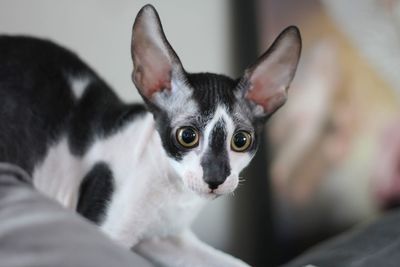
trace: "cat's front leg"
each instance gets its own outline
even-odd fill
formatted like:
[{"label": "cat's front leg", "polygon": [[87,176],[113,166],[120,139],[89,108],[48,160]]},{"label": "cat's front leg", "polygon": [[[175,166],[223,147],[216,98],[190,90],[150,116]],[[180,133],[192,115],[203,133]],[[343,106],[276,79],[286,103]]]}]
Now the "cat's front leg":
[{"label": "cat's front leg", "polygon": [[240,260],[235,258],[208,245],[199,240],[190,230],[186,230],[178,235],[161,238],[155,238],[144,240],[134,247],[133,250],[153,263],[157,266],[170,267],[219,267],[223,266],[232,267],[248,267],[249,265]]}]

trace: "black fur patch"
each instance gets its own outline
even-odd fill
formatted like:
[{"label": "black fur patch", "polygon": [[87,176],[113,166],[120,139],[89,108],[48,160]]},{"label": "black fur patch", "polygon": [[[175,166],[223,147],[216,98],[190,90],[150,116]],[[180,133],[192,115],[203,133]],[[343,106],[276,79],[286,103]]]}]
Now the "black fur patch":
[{"label": "black fur patch", "polygon": [[79,194],[79,198],[77,208],[77,212],[88,219],[98,224],[100,223],[104,214],[107,204],[110,200],[113,192],[114,191],[113,176],[111,171],[107,164],[103,163],[97,163],[85,177],[84,177],[80,187]]},{"label": "black fur patch", "polygon": [[35,164],[43,159],[49,144],[57,140],[64,129],[65,123],[74,104],[74,98],[67,81],[63,75],[63,71],[75,72],[86,71],[87,67],[73,54],[49,42],[26,37],[13,37],[1,36],[0,41],[0,161],[5,161],[19,165],[29,173],[31,173]]},{"label": "black fur patch", "polygon": [[212,114],[215,110],[218,104],[223,104],[227,107],[228,111],[232,111],[234,104],[236,100],[234,95],[234,91],[236,88],[238,82],[228,77],[227,76],[209,73],[196,73],[194,74],[187,74],[187,78],[189,82],[193,89],[193,97],[198,104],[200,108],[201,114]]},{"label": "black fur patch", "polygon": [[210,189],[216,189],[219,185],[223,183],[230,174],[231,169],[230,167],[228,154],[226,148],[225,149],[227,136],[225,125],[225,123],[223,120],[219,120],[215,125],[211,133],[209,143],[209,148],[203,157],[201,161],[201,165],[203,169],[203,178],[205,182],[209,185]]},{"label": "black fur patch", "polygon": [[176,141],[175,135],[172,131],[170,119],[168,118],[168,114],[163,112],[159,112],[155,118],[157,122],[157,129],[160,135],[163,146],[168,155],[176,160],[181,160],[183,156],[187,151],[179,146]]}]

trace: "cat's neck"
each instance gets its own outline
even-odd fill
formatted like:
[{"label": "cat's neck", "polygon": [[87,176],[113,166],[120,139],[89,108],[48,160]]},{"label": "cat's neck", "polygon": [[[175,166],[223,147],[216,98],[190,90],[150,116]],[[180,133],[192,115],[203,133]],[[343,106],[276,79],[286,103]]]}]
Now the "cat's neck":
[{"label": "cat's neck", "polygon": [[206,201],[183,185],[181,178],[177,176],[170,163],[167,155],[161,143],[160,137],[155,128],[155,123],[152,115],[147,113],[134,121],[118,133],[93,145],[87,156],[87,161],[94,162],[103,161],[110,164],[115,181],[116,192],[108,205],[106,220],[100,223],[102,230],[112,237],[124,244],[135,244],[141,238],[170,234],[178,231],[190,224]]},{"label": "cat's neck", "polygon": [[[117,182],[122,182],[127,179],[139,179],[141,176],[145,177],[148,175],[141,175],[141,173],[149,171],[160,177],[168,177],[176,175],[169,163],[168,158],[163,148],[159,134],[156,130],[153,116],[150,112],[145,112],[137,117],[132,121],[126,124],[123,128],[106,138],[100,138],[96,140],[85,155],[84,159],[87,164],[91,165],[97,162],[102,161],[108,164],[113,168],[114,176]],[[178,181],[169,181],[173,183]]]}]

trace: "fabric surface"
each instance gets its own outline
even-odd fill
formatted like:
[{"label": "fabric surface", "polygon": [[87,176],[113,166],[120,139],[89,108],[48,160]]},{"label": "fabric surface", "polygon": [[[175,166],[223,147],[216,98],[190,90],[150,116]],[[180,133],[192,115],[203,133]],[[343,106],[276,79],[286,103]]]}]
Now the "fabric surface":
[{"label": "fabric surface", "polygon": [[117,245],[110,240],[94,226],[71,211],[66,210],[55,202],[35,191],[30,183],[29,178],[20,168],[9,164],[0,163],[0,267],[64,267],[69,266],[78,267],[133,266],[134,256],[131,252]]},{"label": "fabric surface", "polygon": [[321,267],[396,267],[400,266],[400,210],[398,209],[391,212],[371,223],[367,225],[360,226],[349,232],[339,236],[327,242],[312,249],[293,261],[282,267],[294,267],[311,265]]}]

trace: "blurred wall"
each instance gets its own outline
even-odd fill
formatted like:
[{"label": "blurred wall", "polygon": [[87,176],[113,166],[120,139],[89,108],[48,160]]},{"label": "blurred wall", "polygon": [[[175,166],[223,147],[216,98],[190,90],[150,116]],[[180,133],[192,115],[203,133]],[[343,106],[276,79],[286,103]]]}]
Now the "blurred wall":
[{"label": "blurred wall", "polygon": [[[230,13],[230,2],[226,0],[180,1],[176,0],[164,1],[120,0],[116,1],[98,0],[91,0],[81,1],[75,0],[65,1],[43,0],[1,0],[0,5],[0,34],[22,34],[48,38],[77,52],[83,60],[89,63],[117,92],[124,99],[128,101],[142,101],[134,88],[130,78],[132,69],[130,53],[131,28],[135,17],[140,8],[147,3],[153,4],[159,12],[164,28],[167,37],[179,56],[187,71],[191,72],[206,71],[228,74],[232,73],[230,56],[231,52],[231,30],[229,17]],[[216,247],[223,249],[228,249],[230,240],[230,229],[231,197],[216,200],[207,207],[196,222],[194,227],[201,238]]]},{"label": "blurred wall", "polygon": [[180,57],[186,69],[191,72],[200,71],[209,71],[230,74],[229,59],[230,52],[229,47],[230,34],[229,29],[229,4],[228,0],[216,1],[211,0],[199,1],[164,1],[120,0],[116,1],[98,0],[89,0],[83,1],[75,0],[63,1],[41,0],[32,1],[26,0],[1,0],[0,5],[0,33],[32,35],[51,39],[74,50],[117,90],[119,94],[127,100],[139,100],[139,96],[133,86],[130,77],[132,66],[130,55],[131,28],[135,17],[140,8],[147,3],[153,4],[160,14],[167,37]]}]

